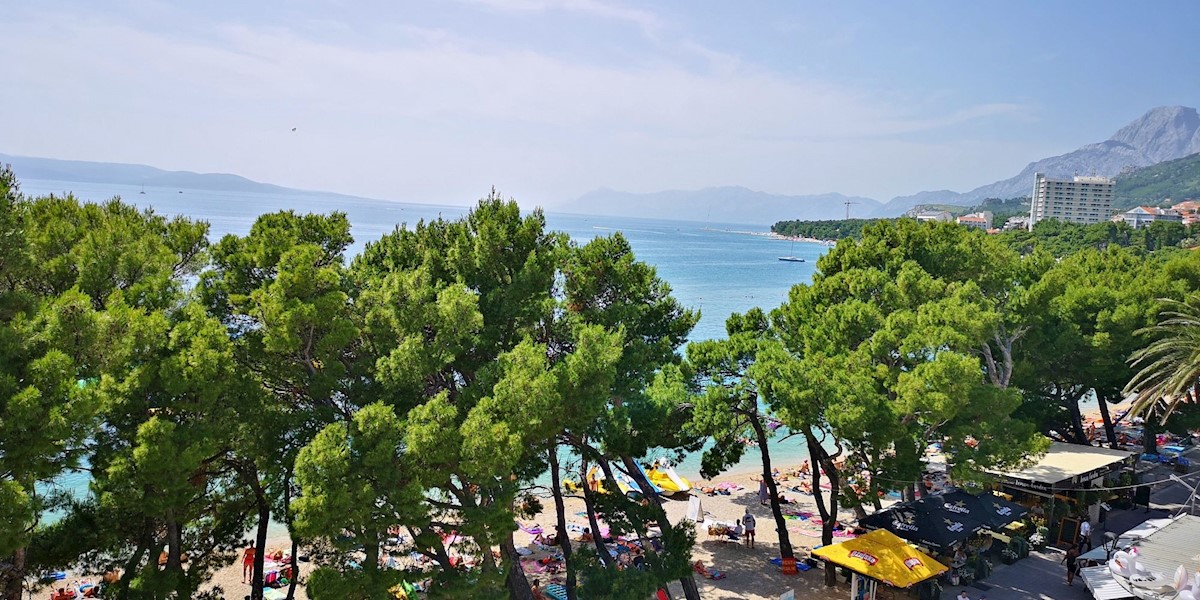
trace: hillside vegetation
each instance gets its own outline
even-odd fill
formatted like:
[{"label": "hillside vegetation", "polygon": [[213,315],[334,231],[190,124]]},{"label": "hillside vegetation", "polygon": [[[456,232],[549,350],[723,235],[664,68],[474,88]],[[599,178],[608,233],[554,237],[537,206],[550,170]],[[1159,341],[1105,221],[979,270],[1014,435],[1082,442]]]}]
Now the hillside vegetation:
[{"label": "hillside vegetation", "polygon": [[1114,210],[1125,211],[1142,204],[1155,205],[1169,200],[1176,202],[1188,198],[1200,198],[1200,152],[1186,157],[1134,170],[1127,174],[1118,177],[1114,194]]}]

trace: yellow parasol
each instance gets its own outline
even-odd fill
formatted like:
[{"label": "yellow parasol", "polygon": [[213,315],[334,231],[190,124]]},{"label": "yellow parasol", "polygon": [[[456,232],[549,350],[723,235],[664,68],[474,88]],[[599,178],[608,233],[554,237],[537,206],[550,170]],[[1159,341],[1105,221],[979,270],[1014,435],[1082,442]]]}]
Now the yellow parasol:
[{"label": "yellow parasol", "polygon": [[911,546],[907,542],[888,531],[883,529],[870,532],[862,536],[839,543],[821,547],[811,551],[816,556],[895,587],[907,588],[945,572],[948,568],[931,557]]}]

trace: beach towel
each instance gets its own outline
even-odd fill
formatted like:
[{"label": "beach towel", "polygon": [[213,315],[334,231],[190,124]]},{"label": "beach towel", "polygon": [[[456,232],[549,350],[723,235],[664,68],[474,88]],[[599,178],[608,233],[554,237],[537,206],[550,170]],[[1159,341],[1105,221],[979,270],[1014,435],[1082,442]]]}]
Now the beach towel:
[{"label": "beach towel", "polygon": [[522,560],[521,562],[523,569],[526,573],[546,573],[549,567],[535,560]]},{"label": "beach towel", "polygon": [[532,535],[539,535],[543,533],[543,529],[537,524],[527,526],[519,522],[515,522],[521,530]]},{"label": "beach towel", "polygon": [[[798,560],[796,564],[797,571],[807,571],[811,569],[809,565],[803,562]],[[774,566],[782,568],[782,558],[771,558],[768,562]]]}]

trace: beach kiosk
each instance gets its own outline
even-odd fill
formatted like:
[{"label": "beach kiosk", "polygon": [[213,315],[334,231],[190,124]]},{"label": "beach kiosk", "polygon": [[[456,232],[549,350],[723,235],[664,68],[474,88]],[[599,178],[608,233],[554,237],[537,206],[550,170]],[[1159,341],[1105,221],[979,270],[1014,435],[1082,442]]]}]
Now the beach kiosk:
[{"label": "beach kiosk", "polygon": [[814,549],[813,555],[848,569],[859,575],[852,578],[852,600],[874,600],[878,584],[882,583],[897,588],[908,589],[947,571],[947,567],[909,544],[889,531],[880,529],[846,541]]},{"label": "beach kiosk", "polygon": [[[1019,471],[1005,472],[993,471],[1005,491],[1033,499],[1035,504],[1045,504],[1047,518],[1055,515],[1056,502],[1077,501],[1081,492],[1103,481],[1106,477],[1134,464],[1135,454],[1131,452],[1083,445],[1052,442],[1048,451],[1037,463]],[[1077,537],[1079,521],[1065,517],[1054,523],[1058,532],[1057,538],[1046,541],[1052,545],[1056,543],[1069,544]],[[1094,523],[1100,514],[1098,501],[1081,507],[1081,512],[1086,512]]]}]

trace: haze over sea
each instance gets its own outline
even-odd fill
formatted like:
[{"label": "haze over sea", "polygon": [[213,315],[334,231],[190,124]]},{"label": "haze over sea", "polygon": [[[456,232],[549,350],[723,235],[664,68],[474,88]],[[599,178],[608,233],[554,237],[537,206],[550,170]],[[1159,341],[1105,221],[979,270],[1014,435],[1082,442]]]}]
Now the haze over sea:
[{"label": "haze over sea", "polygon": [[[828,248],[818,243],[788,242],[761,235],[769,232],[769,225],[759,226],[546,213],[547,228],[564,232],[579,244],[620,231],[629,240],[637,258],[655,266],[660,277],[670,283],[675,297],[686,307],[701,311],[701,318],[690,337],[691,341],[725,337],[724,322],[732,312],[743,312],[756,306],[768,311],[781,305],[793,284],[811,281],[818,259]],[[355,242],[347,253],[352,256],[402,223],[414,226],[419,220],[453,219],[467,214],[467,207],[400,203],[310,192],[286,193],[236,192],[146,187],[121,185],[42,180],[21,180],[21,192],[29,196],[71,193],[84,201],[101,202],[119,195],[123,201],[170,216],[180,215],[210,223],[210,242],[228,234],[246,235],[259,214],[289,209],[302,213],[342,211],[348,214]],[[798,462],[808,455],[798,438],[771,443],[773,464],[784,466]],[[677,468],[682,475],[695,478],[699,470],[699,453],[690,456]],[[81,491],[86,488],[86,474],[69,474],[62,480],[63,486]],[[759,453],[752,447],[733,470],[746,470],[758,466]],[[778,261],[783,254],[805,258],[805,263]],[[704,218],[700,214],[679,216]]]}]

